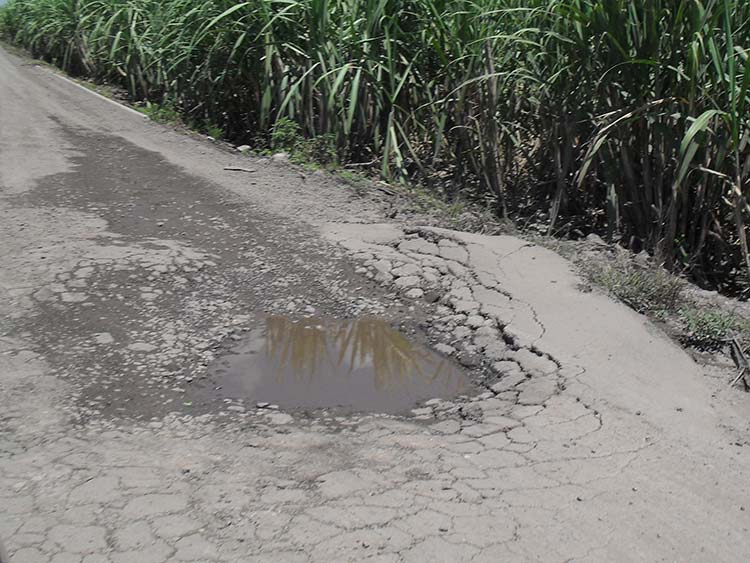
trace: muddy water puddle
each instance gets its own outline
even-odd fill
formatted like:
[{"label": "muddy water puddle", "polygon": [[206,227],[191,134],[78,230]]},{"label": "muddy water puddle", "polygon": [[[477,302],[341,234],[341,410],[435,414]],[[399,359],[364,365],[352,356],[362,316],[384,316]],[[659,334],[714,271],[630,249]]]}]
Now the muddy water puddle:
[{"label": "muddy water puddle", "polygon": [[209,370],[209,390],[222,398],[245,401],[249,406],[259,402],[275,404],[287,409],[305,409],[334,408],[351,411],[399,413],[407,411],[420,401],[432,398],[450,398],[472,390],[466,374],[445,358],[412,341],[380,319],[371,318],[343,321],[310,318],[294,319],[281,316],[269,316],[262,327],[253,330],[229,352],[216,360]]}]

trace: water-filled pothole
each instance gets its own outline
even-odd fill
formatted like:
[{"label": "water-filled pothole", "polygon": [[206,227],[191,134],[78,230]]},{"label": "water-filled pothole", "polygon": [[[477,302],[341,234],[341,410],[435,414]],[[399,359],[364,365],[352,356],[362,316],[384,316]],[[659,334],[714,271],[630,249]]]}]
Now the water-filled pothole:
[{"label": "water-filled pothole", "polygon": [[265,326],[249,332],[245,339],[210,367],[209,376],[213,391],[221,397],[250,402],[269,402],[288,409],[307,409],[334,408],[353,411],[396,413],[407,411],[421,400],[433,398],[450,398],[471,389],[465,373],[441,356],[413,342],[382,320],[371,318],[343,321],[308,318],[294,320],[283,316],[271,316],[266,319]]}]

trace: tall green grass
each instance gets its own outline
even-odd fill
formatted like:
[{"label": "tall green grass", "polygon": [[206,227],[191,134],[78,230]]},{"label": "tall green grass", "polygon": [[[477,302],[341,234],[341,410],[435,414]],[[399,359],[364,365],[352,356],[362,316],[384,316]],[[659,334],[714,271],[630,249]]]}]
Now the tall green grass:
[{"label": "tall green grass", "polygon": [[123,85],[134,100],[168,101],[192,120],[218,124],[233,139],[264,144],[280,118],[293,119],[306,137],[327,136],[343,160],[369,164],[391,181],[416,181],[452,197],[460,192],[488,200],[500,212],[536,219],[554,233],[606,232],[636,249],[646,248],[658,253],[669,268],[689,270],[695,277],[727,289],[747,282],[750,269],[747,242],[750,112],[750,3],[743,0],[339,0],[11,0],[0,16],[6,36],[34,53],[71,71]]}]

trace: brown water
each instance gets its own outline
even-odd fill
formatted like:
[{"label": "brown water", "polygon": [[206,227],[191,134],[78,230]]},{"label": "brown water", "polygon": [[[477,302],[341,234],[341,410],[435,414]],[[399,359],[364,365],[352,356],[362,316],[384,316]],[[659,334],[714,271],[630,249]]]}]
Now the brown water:
[{"label": "brown water", "polygon": [[248,337],[227,354],[217,359],[210,369],[209,375],[214,391],[224,398],[241,399],[251,403],[266,402],[292,409],[340,408],[355,411],[394,413],[406,411],[422,400],[438,397],[449,398],[471,389],[468,380],[463,372],[446,359],[412,342],[404,335],[381,320],[370,318],[346,321],[338,321],[309,318],[294,320],[280,315],[266,318],[265,326],[249,333]]}]

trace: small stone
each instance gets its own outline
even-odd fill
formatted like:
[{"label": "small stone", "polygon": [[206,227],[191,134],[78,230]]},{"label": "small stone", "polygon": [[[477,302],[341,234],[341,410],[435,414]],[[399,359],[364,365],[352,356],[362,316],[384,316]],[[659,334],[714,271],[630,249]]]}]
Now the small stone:
[{"label": "small stone", "polygon": [[99,344],[109,344],[115,341],[111,334],[107,332],[99,333],[94,335],[94,341]]},{"label": "small stone", "polygon": [[405,264],[397,268],[394,268],[391,273],[397,277],[412,276],[416,276],[421,274],[421,269],[417,265],[413,264]]},{"label": "small stone", "polygon": [[466,323],[467,325],[473,328],[478,328],[484,326],[484,318],[478,315],[471,315],[467,318]]},{"label": "small stone", "polygon": [[459,409],[459,416],[464,419],[476,421],[481,421],[483,416],[483,410],[481,406],[475,402],[471,404],[462,405]]},{"label": "small stone", "polygon": [[454,308],[457,312],[462,313],[471,314],[479,310],[479,305],[476,301],[470,300],[454,300],[452,303]]},{"label": "small stone", "polygon": [[500,360],[506,356],[508,352],[508,347],[504,341],[499,338],[488,343],[483,346],[484,355],[491,360]]},{"label": "small stone", "polygon": [[473,299],[473,294],[470,288],[464,284],[460,285],[454,282],[451,290],[449,296],[452,302],[464,300],[468,301]]},{"label": "small stone", "polygon": [[381,259],[373,263],[372,266],[376,271],[386,274],[391,275],[392,264],[389,260]]},{"label": "small stone", "polygon": [[456,351],[457,350],[453,347],[449,345],[442,343],[438,343],[434,348],[439,352],[447,356],[453,355]]},{"label": "small stone", "polygon": [[394,283],[395,287],[402,289],[414,287],[420,285],[420,278],[416,276],[407,276],[396,279]]},{"label": "small stone", "polygon": [[292,416],[288,414],[279,412],[276,412],[266,415],[266,417],[271,424],[279,425],[283,425],[288,424],[293,422],[294,420]]},{"label": "small stone", "polygon": [[435,284],[439,281],[439,277],[437,274],[430,272],[426,270],[423,270],[421,275],[426,282],[431,284]]},{"label": "small stone", "polygon": [[478,354],[464,351],[457,356],[458,361],[464,366],[470,368],[476,367],[480,365],[481,359]]},{"label": "small stone", "polygon": [[459,326],[454,329],[453,334],[454,338],[458,340],[462,340],[471,336],[472,333],[470,328],[463,326]]},{"label": "small stone", "polygon": [[379,271],[373,276],[370,272],[367,277],[372,277],[375,281],[381,284],[388,284],[393,280],[393,276],[389,273]]},{"label": "small stone", "polygon": [[599,236],[593,233],[590,234],[586,236],[586,241],[595,245],[600,246],[607,246],[606,242]]},{"label": "small stone", "polygon": [[289,162],[289,153],[285,152],[280,152],[275,154],[271,157],[271,161],[275,163],[279,163],[284,164]]},{"label": "small stone", "polygon": [[424,292],[424,300],[428,303],[435,303],[441,298],[442,294],[439,290],[431,289]]},{"label": "small stone", "polygon": [[236,148],[237,151],[242,153],[247,152],[251,150],[251,147],[248,145],[241,145]]},{"label": "small stone", "polygon": [[476,329],[476,337],[490,337],[495,339],[500,337],[498,330],[491,326],[486,324]]},{"label": "small stone", "polygon": [[411,299],[417,299],[422,297],[424,293],[422,289],[418,288],[413,288],[405,292],[405,296]]}]

